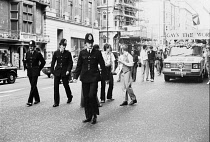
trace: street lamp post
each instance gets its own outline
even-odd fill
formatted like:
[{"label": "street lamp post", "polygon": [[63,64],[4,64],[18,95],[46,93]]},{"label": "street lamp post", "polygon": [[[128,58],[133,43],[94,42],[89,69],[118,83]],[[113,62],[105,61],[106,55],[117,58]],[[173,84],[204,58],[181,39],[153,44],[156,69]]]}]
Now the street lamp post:
[{"label": "street lamp post", "polygon": [[107,1],[107,44],[109,39],[108,38],[108,21],[109,23],[108,18],[108,0]]}]

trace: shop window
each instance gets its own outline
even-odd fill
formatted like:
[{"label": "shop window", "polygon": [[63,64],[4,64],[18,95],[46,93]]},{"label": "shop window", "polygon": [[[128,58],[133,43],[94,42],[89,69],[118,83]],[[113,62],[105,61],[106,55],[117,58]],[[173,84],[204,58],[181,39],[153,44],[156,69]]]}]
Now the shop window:
[{"label": "shop window", "polygon": [[17,31],[18,29],[18,24],[19,16],[18,18],[19,10],[19,3],[11,3],[10,12],[10,18],[11,26],[11,30],[13,30]]}]

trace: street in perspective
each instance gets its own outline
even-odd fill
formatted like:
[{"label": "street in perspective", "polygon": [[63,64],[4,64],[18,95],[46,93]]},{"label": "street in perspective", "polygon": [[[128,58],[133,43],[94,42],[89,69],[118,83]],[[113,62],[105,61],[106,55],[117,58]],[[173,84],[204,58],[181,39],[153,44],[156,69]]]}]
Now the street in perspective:
[{"label": "street in perspective", "polygon": [[0,142],[209,142],[209,106],[210,84],[210,0],[21,0],[0,0],[0,136]]}]

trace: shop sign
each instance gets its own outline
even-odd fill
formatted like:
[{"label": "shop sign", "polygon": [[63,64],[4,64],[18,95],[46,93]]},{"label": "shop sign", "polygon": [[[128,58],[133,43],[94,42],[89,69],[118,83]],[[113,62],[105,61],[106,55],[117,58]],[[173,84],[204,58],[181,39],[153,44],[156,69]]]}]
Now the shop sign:
[{"label": "shop sign", "polygon": [[25,33],[21,32],[20,35],[20,40],[23,41],[28,41],[32,40],[36,41],[36,35],[32,34]]},{"label": "shop sign", "polygon": [[170,31],[166,33],[166,39],[168,40],[183,39],[210,39],[210,29],[205,29],[207,30],[198,30],[182,31]]},{"label": "shop sign", "polygon": [[46,43],[50,42],[50,40],[49,35],[37,35],[36,38],[36,42],[41,42]]}]

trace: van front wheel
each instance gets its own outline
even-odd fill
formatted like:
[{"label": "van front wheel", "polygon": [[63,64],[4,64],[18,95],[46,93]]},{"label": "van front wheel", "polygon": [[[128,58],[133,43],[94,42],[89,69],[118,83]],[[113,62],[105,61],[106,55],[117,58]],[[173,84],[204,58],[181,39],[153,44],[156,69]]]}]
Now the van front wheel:
[{"label": "van front wheel", "polygon": [[170,80],[170,76],[166,75],[164,75],[164,80],[167,82],[171,81]]}]

